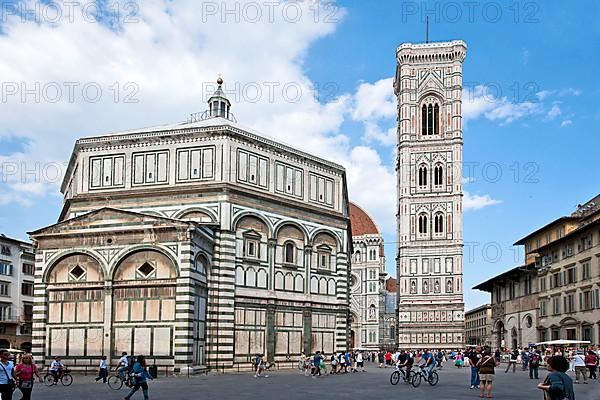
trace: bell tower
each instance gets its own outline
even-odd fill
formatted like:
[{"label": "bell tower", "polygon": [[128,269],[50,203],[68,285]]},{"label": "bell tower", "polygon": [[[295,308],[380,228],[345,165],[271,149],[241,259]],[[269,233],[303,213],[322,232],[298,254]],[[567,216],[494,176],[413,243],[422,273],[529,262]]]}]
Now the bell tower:
[{"label": "bell tower", "polygon": [[463,280],[462,191],[462,64],[466,55],[466,42],[458,41],[415,44],[407,43],[398,46],[396,53],[397,65],[394,86],[398,107],[397,205],[398,344],[400,348],[455,348],[464,346],[463,328],[464,324]]}]

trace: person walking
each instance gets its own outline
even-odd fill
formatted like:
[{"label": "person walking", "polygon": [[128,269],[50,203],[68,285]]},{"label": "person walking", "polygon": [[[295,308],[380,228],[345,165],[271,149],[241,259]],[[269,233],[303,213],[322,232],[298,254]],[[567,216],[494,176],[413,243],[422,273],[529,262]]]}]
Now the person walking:
[{"label": "person walking", "polygon": [[505,371],[505,373],[509,373],[508,372],[512,365],[513,373],[517,372],[516,371],[516,366],[518,359],[519,353],[517,349],[515,349],[510,353],[510,357],[508,365]]},{"label": "person walking", "polygon": [[0,352],[0,396],[2,400],[12,400],[13,391],[15,387],[15,382],[13,378],[14,363],[9,360],[10,354],[7,350],[3,349]]},{"label": "person walking", "polygon": [[580,384],[580,374],[583,375],[583,383],[587,385],[587,370],[585,361],[585,357],[582,351],[578,351],[573,357],[573,362],[575,370],[576,376],[575,384]]},{"label": "person walking", "polygon": [[97,383],[101,378],[103,381],[103,383],[107,383],[108,371],[107,358],[106,356],[102,356],[99,366],[98,375],[98,377],[94,379]]},{"label": "person walking", "polygon": [[531,354],[529,362],[529,378],[532,379],[539,379],[538,370],[539,372],[540,359],[540,355],[539,351],[535,350],[530,353]]},{"label": "person walking", "polygon": [[597,375],[596,373],[598,362],[598,358],[594,351],[590,350],[589,349],[588,353],[585,358],[585,364],[589,371],[590,377],[590,379],[597,379]]},{"label": "person walking", "polygon": [[529,349],[523,349],[523,350],[521,353],[522,366],[522,370],[525,371],[528,369],[529,365],[530,357],[531,353],[530,353]]},{"label": "person walking", "polygon": [[497,362],[495,358],[491,353],[491,349],[486,349],[482,356],[479,360],[475,365],[479,370],[480,384],[480,398],[486,398],[486,390],[487,392],[487,398],[492,398],[492,393],[493,383],[495,376],[495,369]]},{"label": "person walking", "polygon": [[543,383],[538,384],[538,388],[544,391],[545,396],[545,400],[575,400],[572,379],[565,373],[569,368],[569,362],[564,356],[552,356],[547,361],[547,370],[550,372],[545,379]]},{"label": "person walking", "polygon": [[17,386],[22,394],[21,400],[30,400],[35,378],[36,376],[39,382],[43,382],[37,367],[33,362],[32,354],[24,354],[21,359],[21,363],[16,366],[14,370],[14,376],[17,381]]},{"label": "person walking", "polygon": [[470,362],[471,377],[470,380],[470,389],[479,388],[480,383],[480,379],[479,372],[477,365],[480,360],[481,360],[482,356],[482,350],[480,346],[478,346],[475,348],[470,350],[467,356],[469,358]]},{"label": "person walking", "polygon": [[463,358],[462,353],[458,352],[458,353],[455,358],[455,366],[460,369],[463,365]]},{"label": "person walking", "polygon": [[152,378],[146,369],[146,364],[145,357],[142,355],[137,356],[137,357],[132,370],[134,377],[134,385],[128,395],[124,397],[124,400],[129,400],[141,387],[143,394],[144,400],[149,400],[148,391],[148,386],[147,381],[148,379],[152,380]]},{"label": "person walking", "polygon": [[501,353],[499,348],[497,348],[494,354],[494,358],[496,359],[496,363],[499,364],[501,360]]},{"label": "person walking", "polygon": [[356,371],[358,372],[359,368],[362,372],[365,372],[363,357],[363,355],[361,351],[359,351],[356,356]]},{"label": "person walking", "polygon": [[385,354],[384,359],[385,357],[385,368],[392,365],[392,355],[390,351],[387,351]]}]

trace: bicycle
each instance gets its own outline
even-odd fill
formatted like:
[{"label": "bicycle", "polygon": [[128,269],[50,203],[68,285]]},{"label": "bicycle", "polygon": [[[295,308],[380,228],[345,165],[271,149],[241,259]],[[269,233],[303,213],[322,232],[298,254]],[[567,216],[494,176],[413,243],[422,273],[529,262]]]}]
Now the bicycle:
[{"label": "bicycle", "polygon": [[402,379],[405,383],[409,383],[409,379],[407,378],[407,374],[401,366],[395,365],[395,371],[393,371],[390,377],[390,382],[392,385],[396,385],[400,382],[400,377],[402,377]]},{"label": "bicycle", "polygon": [[416,387],[420,386],[422,380],[426,380],[429,384],[429,385],[433,386],[437,385],[439,380],[439,376],[435,370],[431,371],[431,373],[426,373],[425,371],[426,367],[420,365],[420,370],[414,374],[411,380],[412,387]]},{"label": "bicycle", "polygon": [[123,371],[124,378],[122,378],[117,369],[115,372],[117,373],[112,373],[108,378],[108,384],[111,389],[115,390],[119,390],[124,386],[130,387],[134,385],[133,378],[135,377],[128,371]]},{"label": "bicycle", "polygon": [[60,381],[63,386],[69,386],[73,383],[73,378],[71,374],[69,369],[62,369],[59,373],[57,378],[55,380],[55,375],[48,371],[45,375],[43,379],[45,386],[52,386]]}]

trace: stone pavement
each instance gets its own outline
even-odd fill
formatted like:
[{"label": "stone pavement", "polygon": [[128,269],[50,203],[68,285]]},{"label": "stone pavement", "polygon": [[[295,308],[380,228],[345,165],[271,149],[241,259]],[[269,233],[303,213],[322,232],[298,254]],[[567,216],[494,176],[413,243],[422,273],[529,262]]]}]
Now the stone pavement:
[{"label": "stone pavement", "polygon": [[[400,398],[414,400],[446,400],[479,399],[479,390],[469,390],[469,376],[470,372],[468,368],[458,369],[449,365],[439,372],[440,380],[438,386],[432,387],[424,383],[417,389],[402,383],[396,386],[390,384],[389,379],[392,369],[380,369],[368,364],[366,373],[358,373],[312,379],[291,370],[273,371],[268,378],[254,379],[251,374],[237,374],[160,378],[149,383],[151,400],[178,400],[201,399],[222,400],[237,399],[268,400],[272,399],[307,400],[343,400],[347,399],[360,400]],[[32,400],[97,399],[115,400],[121,399],[127,394],[126,387],[117,392],[100,383],[94,383],[93,378],[89,376],[75,376],[73,385],[69,387],[45,387],[37,383]],[[527,373],[519,371],[506,374],[498,367],[493,395],[496,399],[516,400],[543,399],[541,391],[536,389],[537,381],[529,379]],[[575,385],[576,400],[600,400],[600,381],[593,381],[586,385]],[[132,399],[143,399],[140,390]],[[547,372],[542,369],[539,375],[543,379]],[[13,399],[17,400],[21,397],[17,391]]]}]

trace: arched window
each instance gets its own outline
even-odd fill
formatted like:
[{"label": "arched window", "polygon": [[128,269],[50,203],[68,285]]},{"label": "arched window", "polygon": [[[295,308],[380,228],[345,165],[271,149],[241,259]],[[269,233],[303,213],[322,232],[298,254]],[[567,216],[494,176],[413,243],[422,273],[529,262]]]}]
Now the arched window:
[{"label": "arched window", "polygon": [[443,168],[441,164],[439,164],[435,166],[434,171],[434,185],[437,186],[442,186],[443,184]]},{"label": "arched window", "polygon": [[443,233],[443,214],[441,213],[437,213],[434,218],[434,233]]},{"label": "arched window", "polygon": [[428,170],[426,166],[422,164],[419,168],[418,173],[418,185],[421,187],[425,187],[427,186],[428,178]]},{"label": "arched window", "polygon": [[295,244],[291,242],[286,242],[284,248],[284,257],[285,263],[287,263],[291,264],[295,263],[295,258],[296,248]]},{"label": "arched window", "polygon": [[361,262],[361,254],[359,250],[357,250],[354,255],[354,261],[359,262]]},{"label": "arched window", "polygon": [[434,100],[430,98],[422,107],[422,114],[421,118],[422,128],[422,136],[430,135],[439,134],[439,104]]},{"label": "arched window", "polygon": [[427,233],[427,229],[428,221],[427,217],[425,214],[421,214],[419,217],[419,233],[421,234],[425,234]]},{"label": "arched window", "polygon": [[195,263],[196,272],[197,272],[202,275],[206,275],[207,274],[208,262],[207,258],[202,254],[201,254],[197,256]]}]

